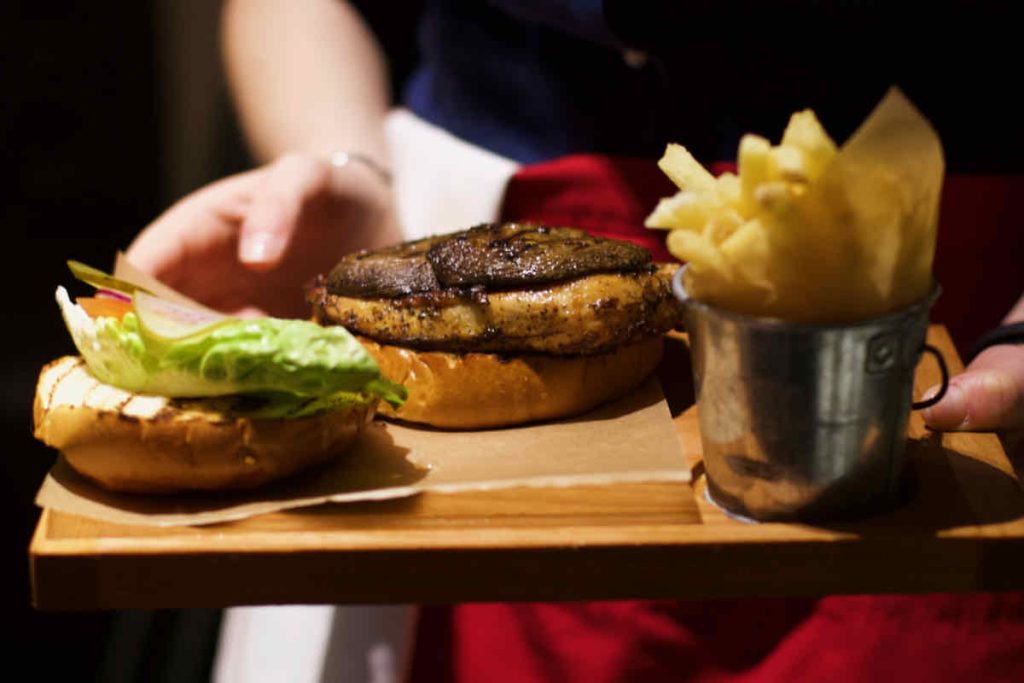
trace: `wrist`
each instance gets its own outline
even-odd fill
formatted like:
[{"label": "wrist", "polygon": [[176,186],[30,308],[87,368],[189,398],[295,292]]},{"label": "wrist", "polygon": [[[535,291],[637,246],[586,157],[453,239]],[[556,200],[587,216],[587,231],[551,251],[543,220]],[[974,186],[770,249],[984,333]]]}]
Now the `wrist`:
[{"label": "wrist", "polygon": [[369,154],[342,151],[333,153],[327,159],[330,169],[330,185],[332,195],[349,205],[352,212],[349,218],[347,228],[357,244],[365,248],[376,248],[400,242],[402,235],[398,225],[392,188],[390,170]]},{"label": "wrist", "polygon": [[356,151],[338,150],[328,155],[328,161],[333,169],[343,170],[353,167],[360,167],[373,174],[384,184],[391,188],[393,178],[391,170],[384,164],[368,154]]}]

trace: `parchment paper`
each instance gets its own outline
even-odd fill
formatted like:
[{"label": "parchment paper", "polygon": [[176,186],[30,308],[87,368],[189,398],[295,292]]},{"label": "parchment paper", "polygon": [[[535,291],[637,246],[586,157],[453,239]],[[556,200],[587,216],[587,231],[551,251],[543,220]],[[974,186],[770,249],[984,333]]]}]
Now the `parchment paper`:
[{"label": "parchment paper", "polygon": [[249,493],[167,496],[122,495],[109,493],[78,476],[63,460],[59,460],[46,478],[35,500],[38,506],[115,523],[160,526],[202,525],[236,520],[260,514],[330,502],[347,502],[399,498],[427,491],[451,492],[523,486],[560,486],[646,481],[689,481],[691,476],[658,381],[652,378],[630,395],[582,416],[544,424],[505,429],[468,432],[452,432],[373,422],[353,449],[328,466]]}]

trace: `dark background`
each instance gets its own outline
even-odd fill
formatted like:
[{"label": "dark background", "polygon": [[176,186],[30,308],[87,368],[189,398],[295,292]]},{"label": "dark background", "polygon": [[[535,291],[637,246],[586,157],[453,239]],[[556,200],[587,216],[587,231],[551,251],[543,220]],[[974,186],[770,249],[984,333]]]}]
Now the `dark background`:
[{"label": "dark background", "polygon": [[[57,284],[72,284],[64,262],[70,257],[109,270],[115,251],[127,247],[134,235],[175,199],[210,180],[250,166],[223,85],[216,45],[219,4],[212,0],[123,1],[95,3],[52,0],[48,2],[0,2],[0,255],[7,312],[3,319],[0,389],[2,429],[0,436],[0,546],[3,553],[0,610],[2,660],[8,674],[22,670],[33,680],[176,681],[203,680],[210,664],[219,620],[218,610],[43,613],[31,609],[27,549],[38,514],[32,498],[56,455],[31,437],[31,403],[38,371],[47,361],[74,351],[52,296]],[[413,13],[396,13],[391,3],[368,3],[366,8],[376,28],[390,6],[389,28],[396,33],[396,84],[411,62]]]},{"label": "dark background", "polygon": [[[57,284],[70,284],[64,261],[70,257],[108,269],[115,250],[122,249],[167,201],[168,173],[161,160],[166,119],[158,70],[156,6],[141,2],[81,3],[56,1],[41,3],[2,3],[0,19],[4,47],[0,71],[0,209],[4,258],[3,279],[8,307],[2,337],[2,451],[0,475],[4,578],[0,593],[5,667],[36,680],[194,680],[208,667],[217,612],[188,614],[191,629],[180,629],[182,615],[172,612],[39,613],[31,609],[26,550],[38,512],[31,500],[55,454],[31,438],[31,403],[37,371],[46,362],[73,349],[52,297]],[[194,657],[176,657],[169,653],[186,647]],[[226,169],[210,167],[211,176]]]}]

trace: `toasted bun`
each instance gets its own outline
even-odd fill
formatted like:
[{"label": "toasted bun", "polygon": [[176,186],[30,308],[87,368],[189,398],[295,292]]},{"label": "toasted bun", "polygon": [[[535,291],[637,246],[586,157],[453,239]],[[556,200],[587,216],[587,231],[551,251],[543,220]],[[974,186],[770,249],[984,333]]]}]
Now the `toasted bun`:
[{"label": "toasted bun", "polygon": [[659,336],[603,354],[561,357],[540,355],[505,356],[483,353],[452,353],[433,351],[418,351],[361,339],[388,379],[405,384],[409,394],[407,401],[397,411],[385,406],[379,411],[383,416],[450,429],[477,429],[506,426],[575,415],[620,396],[641,383],[660,362],[664,340]]},{"label": "toasted bun", "polygon": [[224,413],[217,399],[182,401],[127,392],[96,380],[79,357],[65,357],[46,366],[40,374],[34,406],[35,437],[62,452],[70,465],[79,473],[110,490],[143,493],[252,488],[336,457],[354,441],[374,412],[371,405],[340,412],[290,419],[247,419]]}]

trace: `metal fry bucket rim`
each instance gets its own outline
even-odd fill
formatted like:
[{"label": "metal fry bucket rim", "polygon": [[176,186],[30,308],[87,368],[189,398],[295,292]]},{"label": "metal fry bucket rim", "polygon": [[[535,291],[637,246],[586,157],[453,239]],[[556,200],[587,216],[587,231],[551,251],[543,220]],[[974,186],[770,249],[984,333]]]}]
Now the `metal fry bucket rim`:
[{"label": "metal fry bucket rim", "polygon": [[931,291],[926,297],[902,309],[871,318],[847,322],[819,323],[794,322],[775,317],[750,315],[729,310],[700,301],[688,295],[683,284],[683,276],[689,264],[683,264],[672,277],[672,285],[673,293],[682,304],[706,311],[720,317],[730,319],[745,326],[756,329],[817,332],[835,329],[853,329],[883,323],[890,319],[897,319],[919,311],[930,309],[941,294],[941,286],[933,280]]}]

